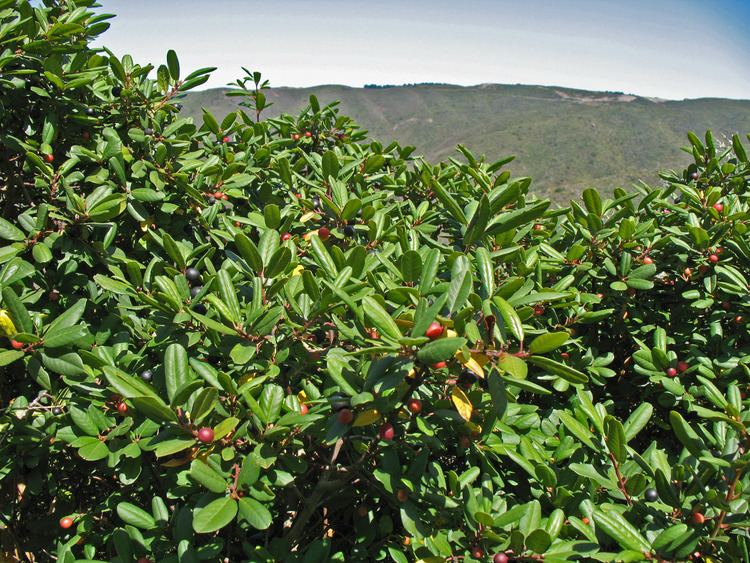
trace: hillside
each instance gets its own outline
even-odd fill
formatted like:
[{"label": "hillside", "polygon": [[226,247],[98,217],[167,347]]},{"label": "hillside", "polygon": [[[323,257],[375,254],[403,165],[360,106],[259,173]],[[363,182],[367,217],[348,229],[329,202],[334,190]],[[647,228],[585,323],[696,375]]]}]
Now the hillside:
[{"label": "hillside", "polygon": [[[372,137],[386,142],[395,139],[417,147],[419,153],[433,161],[455,154],[455,145],[461,143],[492,160],[512,154],[517,157],[512,166],[514,173],[533,176],[537,192],[562,202],[586,187],[595,186],[607,191],[640,180],[657,181],[654,171],[682,167],[690,158],[677,148],[686,144],[685,133],[690,130],[701,132],[711,128],[718,139],[735,132],[750,133],[750,101],[707,99],[676,101],[655,100],[634,96],[551,87],[489,84],[469,87],[446,85],[423,85],[381,88],[355,88],[333,85],[304,88],[275,88],[268,91],[268,98],[274,105],[264,114],[270,116],[298,110],[305,105],[310,94],[315,93],[323,104],[340,99],[342,111],[368,129]],[[203,106],[222,116],[233,109],[236,98],[227,98],[221,88],[189,94],[183,112],[199,117]]]}]

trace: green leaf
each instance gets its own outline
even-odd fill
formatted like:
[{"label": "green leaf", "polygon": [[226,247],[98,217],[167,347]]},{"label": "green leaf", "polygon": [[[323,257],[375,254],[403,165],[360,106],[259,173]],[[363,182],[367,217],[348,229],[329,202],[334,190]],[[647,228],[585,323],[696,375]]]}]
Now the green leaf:
[{"label": "green leaf", "polygon": [[498,363],[498,367],[513,378],[521,380],[526,379],[528,371],[527,365],[523,359],[508,353],[505,353],[500,356]]},{"label": "green leaf", "polygon": [[675,411],[671,411],[669,417],[670,425],[680,441],[691,454],[696,457],[700,457],[704,453],[705,447],[702,441],[697,434],[684,419],[681,414]]},{"label": "green leaf", "polygon": [[253,528],[261,530],[267,529],[271,525],[273,518],[271,514],[266,507],[256,500],[247,496],[239,499],[239,516],[250,524]]},{"label": "green leaf", "polygon": [[263,387],[259,401],[263,423],[270,424],[277,420],[280,414],[284,395],[283,389],[279,385],[270,384]]},{"label": "green leaf", "polygon": [[15,292],[11,287],[7,286],[2,289],[3,303],[17,330],[25,333],[34,334],[34,329],[31,318],[26,308]]},{"label": "green leaf", "polygon": [[127,502],[119,502],[116,508],[117,515],[126,523],[140,529],[149,530],[156,528],[156,522],[152,515],[137,506]]},{"label": "green leaf", "polygon": [[0,239],[8,240],[16,242],[24,241],[26,239],[26,235],[19,229],[13,225],[8,221],[6,219],[0,218]]},{"label": "green leaf", "polygon": [[160,399],[150,396],[134,396],[130,399],[136,411],[145,415],[146,417],[159,422],[173,422],[177,421],[177,415]]},{"label": "green leaf", "polygon": [[554,374],[572,383],[577,384],[587,383],[588,377],[583,373],[565,364],[560,363],[542,356],[529,356],[527,361],[544,369],[549,372]]},{"label": "green leaf", "polygon": [[640,404],[630,415],[623,425],[625,436],[627,442],[631,441],[648,423],[653,413],[653,406],[649,403],[645,402]]},{"label": "green leaf", "polygon": [[627,459],[627,442],[623,426],[618,419],[608,415],[604,420],[605,440],[608,448],[610,452],[619,463],[624,463]]},{"label": "green leaf", "polygon": [[177,343],[173,343],[168,346],[165,353],[164,365],[165,381],[168,396],[171,402],[180,387],[186,384],[189,380],[189,369],[187,352],[181,344]]},{"label": "green leaf", "polygon": [[451,359],[459,349],[466,345],[467,339],[460,337],[446,337],[444,338],[439,338],[428,343],[421,348],[417,353],[417,358],[422,364],[431,365],[438,362]]},{"label": "green leaf", "polygon": [[592,514],[597,527],[618,543],[623,549],[627,549],[643,553],[651,553],[651,547],[649,543],[638,531],[633,525],[620,514],[614,511],[604,512],[596,507]]},{"label": "green leaf", "polygon": [[177,55],[174,50],[169,49],[167,53],[167,64],[171,78],[176,82],[179,78],[180,72],[180,68],[178,59]]},{"label": "green leaf", "polygon": [[90,438],[87,442],[78,449],[78,454],[84,459],[91,462],[100,460],[108,457],[110,452],[105,443],[96,438]]},{"label": "green leaf", "polygon": [[195,481],[206,487],[210,491],[216,493],[224,493],[227,489],[227,482],[225,478],[214,470],[205,462],[199,459],[192,460],[190,468],[190,477]]},{"label": "green leaf", "polygon": [[505,325],[511,332],[519,342],[523,342],[524,336],[523,325],[518,315],[513,307],[504,299],[498,296],[493,299],[493,303],[497,306]]},{"label": "green leaf", "polygon": [[382,336],[390,338],[391,340],[398,341],[402,336],[400,330],[393,319],[377,300],[369,296],[362,298],[362,305],[365,315]]},{"label": "green leaf", "polygon": [[569,340],[569,333],[565,332],[555,332],[553,333],[547,333],[537,336],[529,345],[528,351],[533,354],[541,354],[553,351]]},{"label": "green leaf", "polygon": [[587,427],[567,412],[559,410],[558,415],[561,421],[567,429],[583,443],[593,450],[597,451],[600,449],[595,446],[593,441],[594,437]]},{"label": "green leaf", "polygon": [[237,514],[238,508],[237,502],[233,499],[228,497],[223,497],[214,500],[201,508],[196,508],[194,512],[193,523],[193,530],[197,533],[211,533],[221,529],[229,524]]}]

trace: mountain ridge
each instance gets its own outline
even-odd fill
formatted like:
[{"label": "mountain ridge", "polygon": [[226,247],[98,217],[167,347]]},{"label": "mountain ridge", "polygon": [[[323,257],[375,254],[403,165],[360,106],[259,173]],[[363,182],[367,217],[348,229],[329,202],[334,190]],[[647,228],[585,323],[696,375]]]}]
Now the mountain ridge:
[{"label": "mountain ridge", "polygon": [[[275,87],[266,91],[267,100],[274,104],[262,114],[268,118],[283,113],[295,113],[306,105],[312,93],[324,104],[339,100],[342,113],[351,116],[375,139],[385,143],[395,140],[413,146],[431,162],[456,155],[455,146],[459,143],[491,160],[511,155],[517,156],[510,168],[514,174],[531,176],[534,180],[532,187],[538,194],[563,203],[585,188],[593,186],[607,190],[639,181],[658,182],[658,171],[681,168],[690,158],[676,147],[687,145],[686,132],[693,131],[699,134],[710,128],[720,141],[736,133],[743,135],[750,132],[750,101],[721,98],[699,98],[679,100],[657,100],[616,91],[594,91],[554,86],[492,83],[472,86],[431,84],[391,85],[362,88],[343,85],[323,85],[308,87]],[[228,87],[195,92],[185,96],[183,113],[200,119],[202,106],[220,117],[237,108],[238,99],[224,96]]]}]

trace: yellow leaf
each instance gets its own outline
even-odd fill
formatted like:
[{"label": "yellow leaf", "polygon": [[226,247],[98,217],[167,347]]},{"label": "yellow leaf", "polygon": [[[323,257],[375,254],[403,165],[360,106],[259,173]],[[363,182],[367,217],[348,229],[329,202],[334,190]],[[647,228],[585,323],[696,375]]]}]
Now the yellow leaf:
[{"label": "yellow leaf", "polygon": [[455,406],[459,414],[464,420],[468,421],[471,419],[473,408],[471,403],[465,393],[458,387],[454,385],[451,395],[451,399]]},{"label": "yellow leaf", "polygon": [[447,337],[458,337],[458,333],[455,331],[451,329],[447,329],[444,333],[444,336]]},{"label": "yellow leaf", "polygon": [[352,425],[354,427],[359,427],[369,425],[379,420],[381,416],[379,411],[376,409],[368,409],[358,414]]},{"label": "yellow leaf", "polygon": [[306,392],[302,389],[297,395],[298,400],[300,404],[306,403],[308,399]]},{"label": "yellow leaf", "polygon": [[312,211],[311,211],[302,215],[301,219],[300,217],[300,222],[304,223],[308,221],[312,218],[316,216],[316,212]]},{"label": "yellow leaf", "polygon": [[406,378],[411,380],[415,379],[416,375],[416,372],[414,368],[413,368],[411,369],[410,369],[406,376]]},{"label": "yellow leaf", "polygon": [[304,268],[302,265],[298,265],[293,271],[292,276],[297,276],[301,275],[304,270]]},{"label": "yellow leaf", "polygon": [[471,354],[472,358],[481,366],[483,367],[490,362],[490,359],[486,354],[476,352]]},{"label": "yellow leaf", "polygon": [[482,426],[469,421],[465,422],[465,426],[471,435],[477,435],[482,433]]},{"label": "yellow leaf", "polygon": [[477,377],[484,378],[485,376],[484,371],[482,367],[477,360],[472,357],[466,361],[461,363],[465,368],[473,372]]},{"label": "yellow leaf", "polygon": [[409,328],[413,326],[414,324],[413,320],[397,318],[395,321],[398,326],[404,328]]},{"label": "yellow leaf", "polygon": [[303,235],[303,239],[306,241],[310,241],[309,240],[313,235],[317,235],[318,234],[318,230],[316,228],[316,230],[308,232]]},{"label": "yellow leaf", "polygon": [[145,232],[146,231],[154,225],[154,223],[153,219],[148,219],[144,221],[140,221],[140,226],[141,230]]},{"label": "yellow leaf", "polygon": [[17,333],[17,330],[11,318],[10,318],[5,310],[0,309],[0,330],[5,336],[9,338],[13,336]]}]

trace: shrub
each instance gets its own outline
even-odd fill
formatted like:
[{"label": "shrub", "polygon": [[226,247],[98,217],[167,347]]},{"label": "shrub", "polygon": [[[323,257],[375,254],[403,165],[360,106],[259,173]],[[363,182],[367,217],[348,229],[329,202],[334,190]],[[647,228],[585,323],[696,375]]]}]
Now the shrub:
[{"label": "shrub", "polygon": [[208,68],[183,77],[173,51],[150,80],[151,68],[88,46],[108,25],[89,0],[0,1],[1,159],[0,279],[4,349],[0,353],[0,541],[7,554],[20,560],[99,561],[500,561],[748,559],[749,444],[747,231],[750,166],[738,136],[727,149],[689,135],[695,163],[682,173],[664,173],[665,186],[616,191],[610,200],[589,189],[567,209],[555,209],[529,195],[530,178],[511,178],[504,159],[490,164],[460,147],[464,159],[433,165],[411,157],[412,148],[365,141],[366,132],[314,98],[299,116],[262,120],[264,81],[249,70],[232,94],[246,98],[242,108],[219,121],[206,112],[200,126],[179,115],[179,96],[208,79]]}]

